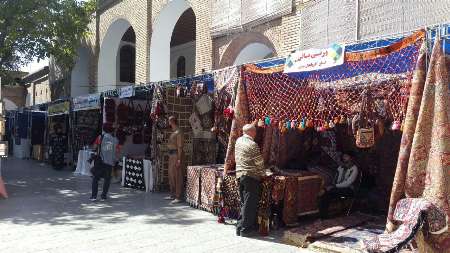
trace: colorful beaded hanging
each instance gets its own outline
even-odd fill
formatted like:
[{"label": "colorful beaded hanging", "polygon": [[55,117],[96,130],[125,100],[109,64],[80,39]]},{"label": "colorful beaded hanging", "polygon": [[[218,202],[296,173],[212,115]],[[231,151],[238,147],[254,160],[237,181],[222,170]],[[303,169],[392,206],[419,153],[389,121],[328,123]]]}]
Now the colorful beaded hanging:
[{"label": "colorful beaded hanging", "polygon": [[[307,128],[313,128],[323,131],[340,124],[347,124],[357,112],[362,99],[361,94],[366,91],[373,95],[375,105],[372,109],[377,117],[394,122],[391,128],[401,130],[402,122],[404,118],[412,78],[423,37],[418,36],[414,39],[401,41],[389,48],[376,49],[358,53],[350,53],[351,57],[346,54],[346,62],[341,66],[310,73],[290,75],[279,72],[271,72],[253,65],[245,65],[242,72],[242,77],[246,85],[250,116],[254,119],[264,118],[270,115],[271,121],[277,120],[282,122],[300,117],[302,120],[296,128],[300,130]],[[280,130],[293,129],[292,125],[280,127]]]}]

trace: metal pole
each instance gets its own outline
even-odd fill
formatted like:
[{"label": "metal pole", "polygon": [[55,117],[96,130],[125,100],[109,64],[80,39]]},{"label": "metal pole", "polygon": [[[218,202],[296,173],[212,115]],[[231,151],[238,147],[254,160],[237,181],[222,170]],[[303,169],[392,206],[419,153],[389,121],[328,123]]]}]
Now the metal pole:
[{"label": "metal pole", "polygon": [[357,42],[359,40],[360,26],[360,0],[357,0],[356,3],[356,25],[355,38]]}]

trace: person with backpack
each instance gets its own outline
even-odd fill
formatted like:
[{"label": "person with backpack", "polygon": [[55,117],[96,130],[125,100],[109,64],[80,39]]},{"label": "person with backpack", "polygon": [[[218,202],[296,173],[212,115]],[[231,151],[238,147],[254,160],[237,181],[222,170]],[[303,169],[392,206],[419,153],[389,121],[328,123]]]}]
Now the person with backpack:
[{"label": "person with backpack", "polygon": [[107,198],[107,194],[110,186],[113,167],[116,163],[118,159],[120,151],[120,147],[119,142],[117,138],[113,136],[114,129],[111,123],[104,123],[103,126],[103,134],[99,136],[96,140],[94,144],[94,149],[98,150],[98,156],[96,159],[93,170],[92,193],[90,200],[95,201],[97,200],[98,188],[98,183],[101,178],[104,179],[102,192],[101,197],[101,201],[105,201]]}]

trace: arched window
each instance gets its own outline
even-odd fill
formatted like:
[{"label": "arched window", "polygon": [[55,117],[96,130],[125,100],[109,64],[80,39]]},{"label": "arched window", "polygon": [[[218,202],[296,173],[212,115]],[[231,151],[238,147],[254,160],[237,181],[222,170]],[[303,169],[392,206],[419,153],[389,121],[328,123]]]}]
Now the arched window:
[{"label": "arched window", "polygon": [[134,47],[130,45],[124,45],[120,50],[120,80],[121,82],[134,83],[135,81],[135,58],[136,56],[135,47]]},{"label": "arched window", "polygon": [[186,58],[184,56],[180,56],[177,61],[177,77],[182,77],[186,75]]}]

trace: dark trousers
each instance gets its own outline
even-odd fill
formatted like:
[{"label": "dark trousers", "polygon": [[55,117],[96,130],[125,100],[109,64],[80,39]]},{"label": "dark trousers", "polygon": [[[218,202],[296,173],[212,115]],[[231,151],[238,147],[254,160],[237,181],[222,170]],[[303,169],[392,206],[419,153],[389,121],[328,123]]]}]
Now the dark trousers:
[{"label": "dark trousers", "polygon": [[320,199],[319,205],[319,209],[321,218],[327,218],[328,216],[328,212],[329,206],[331,202],[337,200],[342,197],[353,197],[354,195],[354,191],[350,188],[332,188],[332,189],[324,193]]},{"label": "dark trousers", "polygon": [[242,233],[247,233],[251,231],[256,229],[257,219],[257,211],[261,188],[260,183],[257,179],[247,176],[241,176],[239,180],[239,190],[241,206],[241,211],[238,220],[237,228]]},{"label": "dark trousers", "polygon": [[[106,172],[104,176],[103,188],[101,196],[102,198],[106,198],[109,190],[111,180],[112,166],[108,165],[103,165],[107,167],[106,170]],[[92,182],[92,193],[91,197],[93,198],[97,198],[98,190],[98,183],[101,178],[102,177],[95,177],[94,175]]]}]

